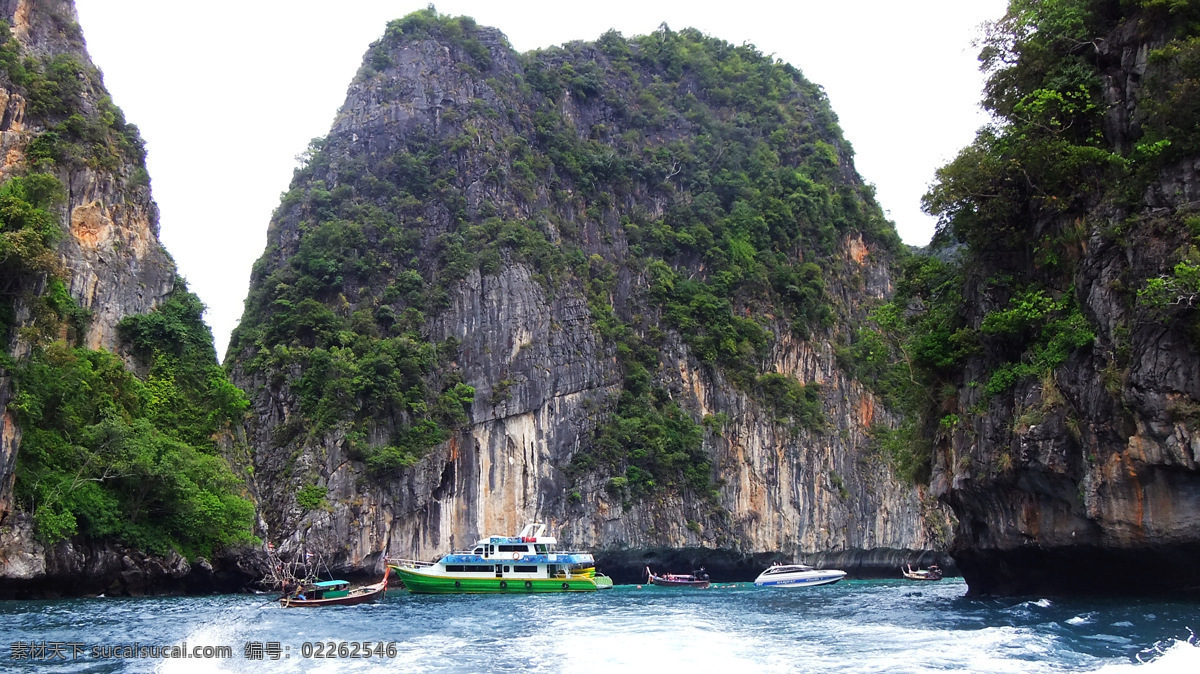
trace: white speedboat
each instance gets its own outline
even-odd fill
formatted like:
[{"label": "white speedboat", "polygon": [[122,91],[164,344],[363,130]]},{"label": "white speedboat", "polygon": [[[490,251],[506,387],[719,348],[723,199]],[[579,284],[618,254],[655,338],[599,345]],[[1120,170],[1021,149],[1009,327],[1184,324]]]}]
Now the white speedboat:
[{"label": "white speedboat", "polygon": [[769,568],[757,577],[753,584],[760,587],[802,587],[832,584],[841,580],[846,576],[846,572],[839,570],[821,570],[805,565],[793,564],[795,565],[776,565]]}]

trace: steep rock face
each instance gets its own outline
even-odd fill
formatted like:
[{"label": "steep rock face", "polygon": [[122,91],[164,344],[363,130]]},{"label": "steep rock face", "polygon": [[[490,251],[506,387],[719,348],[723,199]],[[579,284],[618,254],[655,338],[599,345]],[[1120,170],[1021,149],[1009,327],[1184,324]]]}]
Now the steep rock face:
[{"label": "steep rock face", "polygon": [[[82,343],[89,348],[117,349],[116,326],[124,316],[148,313],[174,288],[175,266],[158,239],[158,210],[151,197],[144,168],[124,157],[117,164],[98,168],[82,163],[62,170],[67,193],[62,212],[70,235],[62,237],[59,248],[72,297],[92,314]],[[49,58],[68,56],[94,71],[84,46],[73,3],[68,0],[10,0],[4,17],[12,26],[12,33],[27,53]],[[0,176],[7,177],[15,169],[24,167],[23,149],[30,139],[47,129],[47,121],[25,113],[23,97],[9,84],[0,94],[7,102],[1,129],[0,148],[6,158]],[[111,103],[99,80],[84,76],[79,97],[81,113],[89,117],[101,115]]]},{"label": "steep rock face", "polygon": [[[256,551],[232,548],[188,561],[175,551],[190,533],[167,525],[150,537],[140,535],[141,545],[171,552],[151,555],[123,542],[140,538],[129,529],[145,526],[154,516],[120,501],[140,479],[204,491],[224,481],[221,491],[238,488],[226,464],[216,458],[215,434],[206,428],[186,439],[189,423],[214,417],[213,392],[237,403],[238,393],[211,387],[224,379],[200,317],[202,306],[177,283],[174,263],[158,240],[157,208],[152,200],[140,136],[110,99],[86,51],[73,4],[68,0],[5,0],[0,3],[0,196],[4,201],[1,330],[9,357],[0,373],[0,596],[21,598],[103,593],[136,595],[237,589],[262,578]],[[156,377],[157,401],[175,410],[158,419],[139,377]],[[249,538],[250,503],[235,499],[227,502],[244,510],[244,540]],[[146,320],[132,324],[134,335],[118,335],[118,325],[131,316]],[[14,377],[20,382],[25,408],[13,403]],[[187,519],[178,501],[168,508],[148,507]],[[160,348],[163,327],[170,331],[168,354]],[[145,316],[173,302],[170,316]],[[96,431],[107,423],[111,433],[98,444]],[[135,460],[130,458],[154,442],[158,448]],[[80,389],[88,391],[82,405],[70,402]],[[228,525],[211,519],[205,526],[216,530]],[[77,384],[74,390],[60,390],[67,381]]]},{"label": "steep rock face", "polygon": [[[951,550],[974,594],[1196,592],[1200,587],[1195,561],[1200,551],[1200,445],[1195,408],[1200,396],[1200,354],[1189,300],[1166,313],[1151,310],[1143,293],[1150,278],[1168,278],[1180,255],[1194,243],[1182,223],[1200,211],[1200,161],[1186,156],[1159,169],[1132,206],[1114,205],[1112,195],[1090,194],[1090,208],[1067,219],[1047,217],[1031,225],[1028,240],[1073,227],[1083,229],[1081,238],[1061,254],[1072,261],[1070,287],[1095,334],[1095,342],[1080,349],[1050,375],[1016,384],[1013,390],[987,400],[982,386],[959,389],[956,410],[984,409],[971,423],[941,436],[935,456],[933,489],[954,508],[959,524]],[[1116,152],[1129,152],[1142,137],[1149,114],[1147,81],[1169,75],[1170,61],[1159,60],[1156,72],[1148,57],[1171,38],[1170,22],[1133,15],[1096,43],[1105,100],[1104,137]],[[968,301],[975,324],[1004,305],[978,287]],[[963,380],[984,383],[997,363],[993,353],[970,359]],[[1025,271],[1032,279],[1046,274],[1031,264]]]},{"label": "steep rock face", "polygon": [[128,596],[152,596],[244,591],[250,584],[267,576],[269,572],[265,556],[252,546],[222,550],[213,560],[198,558],[191,561],[174,551],[163,554],[151,554],[137,548],[110,542],[101,542],[79,539],[47,546],[37,541],[29,515],[20,514],[0,530],[0,572],[0,599],[35,599],[68,597],[85,595]]},{"label": "steep rock face", "polygon": [[[705,163],[717,172],[726,153],[744,156],[767,132],[746,127],[701,160],[690,155],[705,123],[737,125],[738,104],[712,98],[694,65],[673,72],[648,63],[654,44],[691,44],[722,57],[760,63],[761,55],[690,33],[661,32],[636,44],[609,33],[601,42],[520,56],[497,31],[423,13],[389,26],[388,35],[371,49],[328,138],[314,151],[271,223],[267,251],[256,266],[248,306],[229,353],[234,380],[252,396],[256,489],[269,536],[286,553],[312,552],[342,572],[376,569],[384,557],[426,558],[535,520],[547,521],[565,545],[601,550],[614,566],[657,548],[705,548],[752,566],[771,556],[883,547],[916,551],[941,546],[949,521],[936,503],[894,478],[885,460],[873,451],[867,429],[895,420],[836,364],[834,341],[847,322],[891,291],[886,228],[854,172],[851,157],[819,93],[792,69],[771,71],[788,79],[777,134],[778,152],[827,157],[820,173],[863,218],[787,246],[780,259],[821,261],[821,302],[833,307],[826,325],[814,320],[808,338],[797,334],[772,287],[735,296],[727,313],[752,316],[773,335],[754,356],[754,368],[819,390],[820,423],[803,423],[764,400],[759,377],[695,352],[697,327],[679,329],[652,294],[664,272],[643,256],[654,244],[639,234],[710,191]],[[662,472],[637,492],[636,455],[606,465],[600,442],[632,389],[630,352],[646,347],[653,356],[652,381],[659,411],[677,404],[696,433],[708,494]],[[475,391],[464,420],[402,466],[380,469],[379,457],[412,436],[426,403],[374,402],[372,371],[401,379],[373,353],[380,342],[412,350],[415,344],[450,345],[436,376],[452,373]],[[665,256],[679,275],[707,281],[713,263],[679,236],[681,254]],[[655,99],[675,95],[696,105],[694,118]],[[455,236],[466,237],[468,263],[455,274]],[[522,222],[504,230],[499,247],[486,231],[502,219]],[[564,150],[583,146],[591,151],[583,168]],[[347,410],[333,423],[320,417],[339,403]],[[554,264],[556,249],[573,261],[566,271]],[[797,212],[788,227],[815,225]],[[333,378],[336,367],[358,378]]]},{"label": "steep rock face", "polygon": [[[175,265],[157,239],[157,209],[151,198],[144,169],[123,157],[116,165],[98,169],[83,162],[60,168],[59,173],[67,193],[58,214],[66,229],[57,246],[67,290],[79,305],[90,312],[91,318],[81,341],[91,349],[117,350],[116,326],[124,316],[147,313],[174,288]],[[66,0],[7,0],[0,8],[24,54],[49,61],[65,56],[95,71],[85,50],[72,1]],[[4,73],[0,75],[0,152],[4,157],[0,181],[29,168],[25,150],[30,141],[53,125],[47,120],[26,110],[26,100]],[[6,377],[0,384],[0,516],[11,510],[11,488],[20,432],[6,406],[10,388]],[[82,75],[78,102],[85,117],[99,116],[101,100],[109,100],[99,81]],[[28,308],[19,303],[16,310],[19,325],[32,323]],[[18,339],[7,348],[20,354],[29,347]]]}]

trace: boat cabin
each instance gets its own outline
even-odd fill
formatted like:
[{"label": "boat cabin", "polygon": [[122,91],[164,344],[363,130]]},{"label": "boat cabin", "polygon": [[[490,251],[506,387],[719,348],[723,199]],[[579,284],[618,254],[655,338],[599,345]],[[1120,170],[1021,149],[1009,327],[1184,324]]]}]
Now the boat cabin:
[{"label": "boat cabin", "polygon": [[567,578],[577,575],[594,575],[594,561],[590,554],[556,550],[557,541],[555,537],[545,535],[547,525],[539,523],[527,524],[517,536],[492,536],[480,539],[470,551],[455,552],[445,556],[438,562],[441,573],[452,575],[483,576],[508,579]]},{"label": "boat cabin", "polygon": [[305,599],[311,600],[326,599],[331,599],[345,597],[349,594],[350,585],[348,581],[340,580],[327,581],[317,582],[305,587],[301,592]]}]

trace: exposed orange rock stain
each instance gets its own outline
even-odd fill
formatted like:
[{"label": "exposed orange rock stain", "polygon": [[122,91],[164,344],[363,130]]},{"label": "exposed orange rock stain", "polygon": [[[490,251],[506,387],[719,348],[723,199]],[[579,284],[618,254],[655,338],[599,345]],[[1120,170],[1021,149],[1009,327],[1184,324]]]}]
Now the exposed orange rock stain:
[{"label": "exposed orange rock stain", "polygon": [[137,259],[143,259],[152,252],[152,243],[155,239],[148,217],[144,213],[137,211],[128,216],[125,220],[126,226],[122,229],[128,237],[127,243]]},{"label": "exposed orange rock stain", "polygon": [[858,416],[859,422],[862,426],[867,427],[871,426],[873,422],[875,410],[874,399],[868,395],[863,395],[858,402]]},{"label": "exposed orange rock stain", "polygon": [[[7,448],[15,448],[19,443],[20,432],[11,409],[5,409],[0,419],[0,447]],[[0,515],[4,515],[12,509],[11,496],[12,481],[5,484],[2,480],[10,480],[12,473],[8,476],[0,476],[0,487],[7,487],[7,489],[0,489],[0,496],[5,496],[0,501]]]},{"label": "exposed orange rock stain", "polygon": [[30,16],[33,8],[31,0],[19,0],[13,18],[13,29],[18,38],[23,38],[28,34],[30,26]]},{"label": "exposed orange rock stain", "polygon": [[869,253],[868,249],[863,242],[861,236],[847,239],[847,251],[851,259],[852,259],[861,266]]},{"label": "exposed orange rock stain", "polygon": [[113,228],[113,222],[106,212],[104,205],[98,201],[93,202],[75,208],[71,215],[71,232],[82,247],[96,248],[102,241],[108,239]]},{"label": "exposed orange rock stain", "polygon": [[459,457],[459,449],[457,436],[451,435],[449,442],[449,460],[453,462],[457,461]]},{"label": "exposed orange rock stain", "polygon": [[1144,526],[1145,520],[1145,494],[1136,469],[1129,457],[1122,455],[1122,461],[1135,501],[1132,505],[1134,516],[1132,520],[1134,534],[1140,538],[1144,538],[1145,534]]},{"label": "exposed orange rock stain", "polygon": [[1040,533],[1040,510],[1037,503],[1031,499],[1026,501],[1022,506],[1022,524],[1023,532],[1031,538],[1037,539]]},{"label": "exposed orange rock stain", "polygon": [[22,151],[16,148],[11,148],[6,154],[3,161],[3,165],[2,169],[7,172],[10,168],[17,166],[22,161],[24,154]]}]

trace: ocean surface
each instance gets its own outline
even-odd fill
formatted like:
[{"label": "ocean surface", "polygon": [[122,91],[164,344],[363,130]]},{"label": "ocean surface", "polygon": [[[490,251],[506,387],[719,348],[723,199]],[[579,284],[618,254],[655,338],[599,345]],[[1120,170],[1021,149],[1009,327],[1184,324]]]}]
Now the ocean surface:
[{"label": "ocean surface", "polygon": [[1200,629],[1200,602],[1114,599],[965,598],[966,586],[958,579],[935,583],[900,581],[848,581],[818,588],[760,589],[744,583],[704,590],[625,586],[590,594],[491,596],[417,596],[398,589],[377,605],[282,610],[266,596],[243,595],[152,599],[108,598],[43,601],[0,601],[0,672],[292,672],[684,672],[1084,672],[1127,673],[1200,672],[1200,643],[1191,631]]}]

